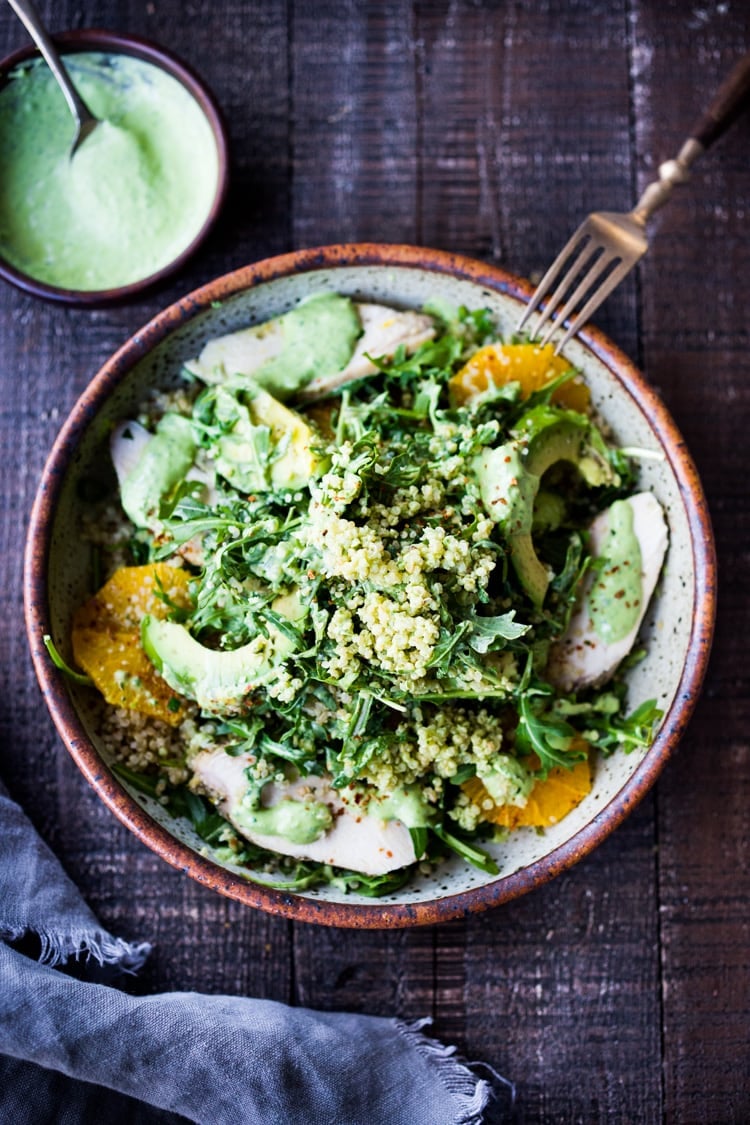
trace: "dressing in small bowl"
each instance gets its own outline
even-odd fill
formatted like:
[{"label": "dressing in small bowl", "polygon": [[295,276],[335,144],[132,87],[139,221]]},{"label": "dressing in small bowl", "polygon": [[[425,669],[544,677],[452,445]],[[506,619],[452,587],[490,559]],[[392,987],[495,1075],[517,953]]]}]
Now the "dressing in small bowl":
[{"label": "dressing in small bowl", "polygon": [[132,294],[178,268],[208,232],[223,200],[227,171],[226,140],[219,113],[210,95],[181,63],[146,43],[91,31],[59,39],[72,80],[100,123],[71,158],[70,148],[75,126],[63,96],[47,66],[31,51],[11,58],[0,70],[3,76],[0,92],[0,275],[33,293],[76,304],[103,304]]}]

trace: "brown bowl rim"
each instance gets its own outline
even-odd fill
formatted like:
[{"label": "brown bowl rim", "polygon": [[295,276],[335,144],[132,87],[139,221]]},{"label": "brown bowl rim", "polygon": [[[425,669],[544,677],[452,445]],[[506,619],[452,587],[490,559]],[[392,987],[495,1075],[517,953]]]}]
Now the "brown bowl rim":
[{"label": "brown bowl rim", "polygon": [[248,265],[212,281],[169,306],[136,333],[104,364],[77,402],[57,438],[45,466],[31,515],[24,567],[24,601],[27,634],[40,687],[55,724],[72,757],[105,804],[152,851],[200,883],[242,903],[287,918],[333,926],[376,929],[440,923],[499,905],[546,883],[575,864],[604,840],[648,792],[675,748],[693,712],[706,671],[713,634],[716,599],[716,560],[711,522],[701,482],[684,440],[658,395],[623,352],[594,327],[579,334],[579,338],[617,377],[656,432],[679,484],[689,523],[696,580],[695,606],[686,661],[677,692],[652,747],[620,791],[594,818],[571,838],[534,863],[484,885],[426,902],[369,904],[335,903],[259,886],[198,855],[153,821],[105,765],[88,739],[71,701],[63,675],[51,664],[41,637],[51,629],[47,595],[47,567],[54,513],[63,480],[81,436],[111,392],[146,353],[187,319],[242,290],[286,276],[345,265],[399,266],[449,274],[523,301],[530,299],[531,286],[499,267],[444,251],[404,245],[358,243],[303,249]]},{"label": "brown bowl rim", "polygon": [[[0,255],[0,277],[33,297],[76,308],[99,308],[122,304],[153,289],[179,271],[205,241],[213,229],[224,206],[228,194],[230,161],[228,129],[219,103],[210,88],[191,66],[171,51],[145,37],[95,28],[55,33],[53,40],[63,56],[88,51],[96,51],[128,55],[152,64],[178,80],[195,99],[209,124],[217,149],[218,170],[216,191],[209,211],[200,229],[188,245],[166,266],[142,279],[124,286],[100,290],[79,290],[56,286],[38,280],[13,266]],[[25,45],[0,60],[0,87],[5,83],[10,73],[16,66],[42,56],[34,45]]]}]

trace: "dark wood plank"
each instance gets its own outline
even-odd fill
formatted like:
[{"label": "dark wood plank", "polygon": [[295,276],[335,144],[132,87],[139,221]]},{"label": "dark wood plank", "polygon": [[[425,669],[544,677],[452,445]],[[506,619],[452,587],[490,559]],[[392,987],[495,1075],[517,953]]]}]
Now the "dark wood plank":
[{"label": "dark wood plank", "polygon": [[[745,224],[750,202],[750,172],[746,161],[750,124],[747,117],[696,165],[692,181],[673,199],[655,224],[654,244],[643,266],[643,355],[647,373],[659,385],[698,463],[713,515],[720,566],[719,616],[714,654],[704,698],[676,760],[665,772],[657,794],[663,991],[665,1113],[670,1121],[745,1122],[750,1115],[750,1073],[746,1064],[750,1027],[750,967],[747,908],[750,886],[747,845],[750,834],[750,772],[747,753],[748,681],[745,653],[750,601],[746,562],[750,513],[748,509],[746,420],[750,406],[750,366],[745,305],[750,266]],[[635,4],[634,85],[640,182],[646,182],[658,161],[670,155],[735,60],[750,47],[750,18],[746,7],[723,6],[686,10],[677,5]]]},{"label": "dark wood plank", "polygon": [[434,965],[434,933],[428,928],[390,932],[346,931],[295,926],[295,1002],[308,1007],[330,1010],[362,1011],[377,1015],[396,1016],[408,1022],[433,1015]]},{"label": "dark wood plank", "polygon": [[410,5],[396,0],[371,5],[348,0],[335,4],[304,4],[295,7],[292,27],[293,203],[293,241],[300,246],[369,240],[394,243],[416,241],[417,158],[416,134],[417,124],[413,33]]}]

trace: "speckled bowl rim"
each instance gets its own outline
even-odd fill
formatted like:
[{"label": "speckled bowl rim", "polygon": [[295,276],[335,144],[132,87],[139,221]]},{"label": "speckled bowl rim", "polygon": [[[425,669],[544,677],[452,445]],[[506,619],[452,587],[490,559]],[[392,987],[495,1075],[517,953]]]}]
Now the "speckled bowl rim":
[{"label": "speckled bowl rim", "polygon": [[685,443],[661,400],[628,358],[600,332],[592,328],[579,335],[582,342],[616,375],[645,416],[662,445],[684,501],[691,539],[695,578],[695,606],[686,658],[679,686],[654,743],[615,798],[572,837],[536,862],[482,886],[429,901],[411,903],[361,904],[334,903],[258,886],[196,854],[153,821],[108,769],[89,740],[69,696],[64,677],[51,664],[41,637],[51,629],[47,590],[47,569],[54,515],[63,481],[84,432],[114,389],[154,346],[191,317],[241,291],[285,276],[341,266],[372,266],[416,268],[452,275],[524,302],[531,296],[530,286],[500,268],[448,252],[402,245],[346,244],[297,251],[253,264],[219,278],[188,295],[156,316],[105,363],[73,408],[54,445],[45,468],[31,514],[24,569],[24,592],[26,627],[36,673],[53,720],[72,757],[105,804],[149,848],[200,883],[238,901],[290,919],[342,927],[377,929],[439,923],[493,907],[541,886],[586,856],[622,822],[655,782],[682,735],[694,709],[707,666],[714,627],[716,563],[711,522],[701,483]]},{"label": "speckled bowl rim", "polygon": [[[194,237],[176,257],[159,270],[125,286],[96,290],[79,290],[55,286],[39,280],[13,266],[0,255],[0,277],[31,296],[71,307],[98,308],[122,304],[151,290],[178,272],[206,240],[216,224],[228,195],[230,162],[228,130],[220,107],[214,95],[200,76],[181,58],[154,42],[140,36],[94,28],[63,32],[52,36],[62,56],[84,52],[97,52],[129,55],[159,68],[180,82],[196,101],[207,120],[217,148],[217,183],[211,207],[201,227]],[[35,46],[27,44],[0,60],[0,87],[14,67],[42,56]]]}]

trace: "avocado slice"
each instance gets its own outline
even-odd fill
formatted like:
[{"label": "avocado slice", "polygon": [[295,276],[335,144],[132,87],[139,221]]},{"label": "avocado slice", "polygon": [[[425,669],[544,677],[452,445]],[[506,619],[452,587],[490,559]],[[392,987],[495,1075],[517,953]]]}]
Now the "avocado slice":
[{"label": "avocado slice", "polygon": [[259,386],[254,386],[247,392],[241,392],[235,387],[218,387],[215,391],[215,407],[217,420],[232,427],[217,440],[216,470],[233,485],[248,493],[285,489],[296,490],[305,487],[313,476],[322,470],[324,462],[313,449],[315,435],[302,416],[288,408]]},{"label": "avocado slice", "polygon": [[294,625],[298,626],[307,620],[310,610],[310,605],[304,601],[298,588],[294,587],[287,592],[278,595],[271,604],[271,608]]},{"label": "avocado slice", "polygon": [[141,627],[141,643],[148,658],[173,690],[197,703],[204,710],[213,711],[239,705],[248,693],[272,679],[278,666],[295,648],[294,640],[269,624],[267,645],[260,647],[257,639],[233,651],[220,651],[208,649],[195,640],[183,625],[145,615]]},{"label": "avocado slice", "polygon": [[526,447],[525,464],[527,471],[539,477],[556,462],[566,461],[574,465],[587,483],[593,487],[611,483],[614,477],[605,442],[595,425],[579,413],[546,405],[540,405],[525,413],[513,431],[513,435]]},{"label": "avocado slice", "polygon": [[188,369],[207,383],[221,383],[239,376],[249,377],[280,399],[285,399],[315,378],[335,373],[343,369],[351,358],[363,329],[357,309],[351,299],[324,291],[305,298],[293,310],[259,325],[212,339],[205,345],[198,358],[187,363]]},{"label": "avocado slice", "polygon": [[167,413],[159,422],[153,436],[144,446],[137,463],[122,482],[120,490],[123,508],[130,519],[138,527],[146,527],[154,517],[158,517],[162,501],[184,479],[193,464],[197,448],[190,420],[182,415]]},{"label": "avocado slice", "polygon": [[563,460],[573,465],[592,488],[611,483],[615,476],[607,455],[607,447],[600,433],[589,420],[575,412],[543,405],[526,412],[513,431],[513,440],[502,446],[484,451],[474,459],[473,468],[479,484],[481,497],[490,516],[501,525],[509,542],[511,562],[523,589],[537,608],[541,608],[549,586],[549,575],[546,567],[537,556],[532,537],[534,506],[542,475],[554,464]]}]

